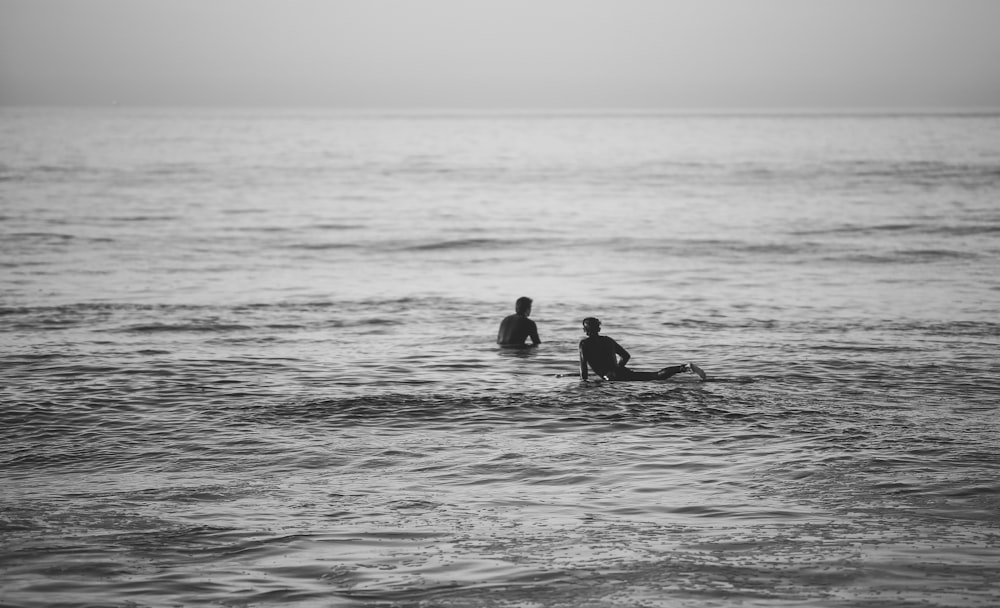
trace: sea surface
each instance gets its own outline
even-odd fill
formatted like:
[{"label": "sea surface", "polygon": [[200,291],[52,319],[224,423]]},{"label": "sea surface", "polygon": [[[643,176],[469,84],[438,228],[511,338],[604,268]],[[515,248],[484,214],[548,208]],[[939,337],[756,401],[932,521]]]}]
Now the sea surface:
[{"label": "sea surface", "polygon": [[[1000,598],[1000,115],[381,112],[315,110],[137,109],[0,109],[0,606],[671,607],[992,607]],[[577,346],[585,316],[597,316],[641,370],[694,361],[710,374],[706,383],[687,373],[659,383],[579,382]],[[533,349],[497,349],[496,328],[519,296],[531,296],[543,344]]]}]

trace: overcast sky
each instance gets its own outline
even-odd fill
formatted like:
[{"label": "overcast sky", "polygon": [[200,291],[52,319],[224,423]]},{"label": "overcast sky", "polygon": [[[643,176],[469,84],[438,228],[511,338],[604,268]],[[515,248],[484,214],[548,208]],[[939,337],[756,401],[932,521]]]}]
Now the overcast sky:
[{"label": "overcast sky", "polygon": [[356,107],[561,107],[566,108],[843,107],[1000,106],[1000,0],[0,0],[0,104],[141,104],[314,105]]}]

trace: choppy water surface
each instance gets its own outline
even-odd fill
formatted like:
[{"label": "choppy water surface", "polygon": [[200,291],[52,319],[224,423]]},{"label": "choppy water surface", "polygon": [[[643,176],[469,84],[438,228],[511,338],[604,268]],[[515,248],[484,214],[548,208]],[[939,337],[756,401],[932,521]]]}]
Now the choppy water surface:
[{"label": "choppy water surface", "polygon": [[[993,606],[1000,594],[1000,488],[996,447],[1000,294],[1000,118],[993,116],[782,117],[610,115],[351,115],[329,112],[4,110],[0,117],[0,482],[0,603],[7,605],[626,606]],[[592,314],[631,352],[636,369],[697,360],[712,376],[705,384],[685,375],[666,382],[582,384],[575,378],[579,319]],[[533,296],[543,346],[525,351],[495,349],[495,326],[520,294]]]}]

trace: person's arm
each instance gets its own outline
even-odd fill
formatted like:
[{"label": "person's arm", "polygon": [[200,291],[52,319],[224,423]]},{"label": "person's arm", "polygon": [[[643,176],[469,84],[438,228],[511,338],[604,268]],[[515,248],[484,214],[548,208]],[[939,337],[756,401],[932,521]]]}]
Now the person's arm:
[{"label": "person's arm", "polygon": [[583,347],[582,342],[579,347],[580,373],[581,380],[586,381],[588,380],[588,366]]},{"label": "person's arm", "polygon": [[612,340],[616,354],[621,358],[618,364],[619,367],[625,367],[627,363],[631,358],[630,353],[613,340]]},{"label": "person's arm", "polygon": [[502,345],[506,344],[508,338],[507,334],[509,333],[507,326],[508,326],[509,322],[505,317],[499,325],[496,342],[497,344]]},{"label": "person's arm", "polygon": [[541,343],[541,341],[538,335],[537,326],[532,320],[530,327],[530,331],[529,335],[533,345],[537,345]]}]

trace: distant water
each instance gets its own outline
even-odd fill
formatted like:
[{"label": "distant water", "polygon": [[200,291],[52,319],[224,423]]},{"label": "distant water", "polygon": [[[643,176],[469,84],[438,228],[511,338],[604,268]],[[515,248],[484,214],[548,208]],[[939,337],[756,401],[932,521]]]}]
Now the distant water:
[{"label": "distant water", "polygon": [[[0,606],[140,606],[201,605],[604,607],[806,606],[817,607],[995,606],[1000,598],[1000,356],[1000,116],[716,116],[617,114],[372,114],[323,111],[1,110],[0,121]],[[667,382],[582,384],[574,377],[581,319],[594,314],[631,353],[637,370],[696,360],[713,378],[704,384],[687,374]],[[544,345],[528,352],[495,349],[496,326],[520,295],[531,296]]]}]

